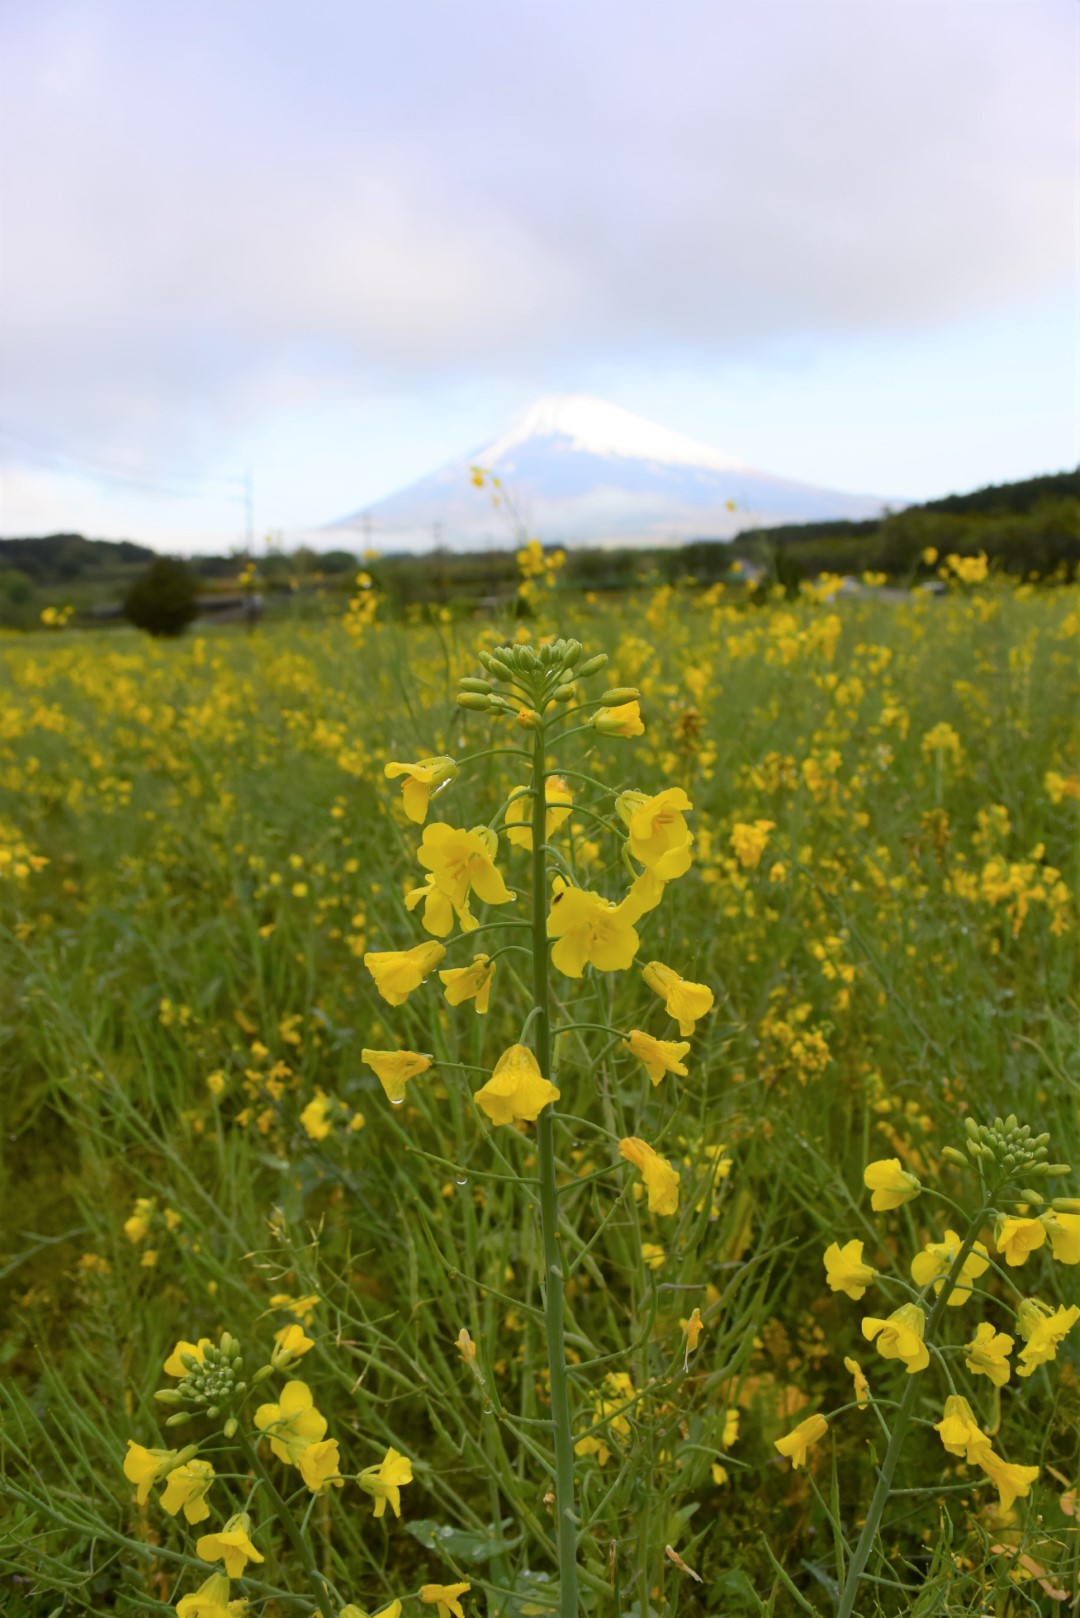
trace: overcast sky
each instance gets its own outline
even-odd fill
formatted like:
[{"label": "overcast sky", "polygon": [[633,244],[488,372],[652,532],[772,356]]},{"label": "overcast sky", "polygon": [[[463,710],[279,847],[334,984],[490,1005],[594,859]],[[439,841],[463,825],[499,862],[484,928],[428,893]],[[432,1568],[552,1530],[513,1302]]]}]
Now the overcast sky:
[{"label": "overcast sky", "polygon": [[183,0],[6,0],[0,11],[0,534],[70,529],[203,550],[240,542],[245,522],[238,477],[253,469],[258,533],[317,524],[369,504],[498,433],[514,413],[545,392],[589,391],[776,473],[854,491],[917,498],[1074,464],[1080,454],[1080,319],[1078,313],[1080,10],[1073,0],[646,0],[379,0]]}]

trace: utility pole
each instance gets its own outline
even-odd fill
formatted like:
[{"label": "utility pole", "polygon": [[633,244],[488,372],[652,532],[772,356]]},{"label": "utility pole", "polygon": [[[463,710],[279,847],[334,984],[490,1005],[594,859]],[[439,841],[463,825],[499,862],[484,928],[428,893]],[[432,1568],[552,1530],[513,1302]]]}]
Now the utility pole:
[{"label": "utility pole", "polygon": [[254,486],[253,473],[250,467],[246,471],[244,482],[245,490],[245,503],[247,536],[246,547],[249,558],[254,558]]}]

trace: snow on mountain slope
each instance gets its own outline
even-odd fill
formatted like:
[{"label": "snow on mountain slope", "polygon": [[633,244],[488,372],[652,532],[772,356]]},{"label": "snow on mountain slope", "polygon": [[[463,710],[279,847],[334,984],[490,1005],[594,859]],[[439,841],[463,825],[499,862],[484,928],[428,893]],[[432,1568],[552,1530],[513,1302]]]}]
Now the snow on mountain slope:
[{"label": "snow on mountain slope", "polygon": [[471,468],[478,465],[502,479],[530,533],[549,543],[592,545],[677,544],[692,538],[728,539],[743,528],[789,522],[878,516],[882,500],[794,482],[755,469],[722,452],[585,394],[543,397],[494,441],[369,508],[328,525],[338,543],[346,530],[383,551],[430,549],[437,544],[467,550],[504,546],[514,539],[504,512],[494,507],[489,493],[473,486]]}]

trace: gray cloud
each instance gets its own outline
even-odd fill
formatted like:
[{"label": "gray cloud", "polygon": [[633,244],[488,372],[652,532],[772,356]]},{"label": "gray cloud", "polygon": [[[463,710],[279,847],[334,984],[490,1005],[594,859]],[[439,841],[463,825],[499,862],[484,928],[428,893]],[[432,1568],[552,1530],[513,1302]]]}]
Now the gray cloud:
[{"label": "gray cloud", "polygon": [[806,335],[916,329],[1039,296],[1077,275],[1076,10],[1068,3],[816,3],[694,4],[591,0],[574,3],[234,4],[227,5],[46,4],[9,8],[1,33],[4,240],[0,305],[0,421],[91,443],[115,457],[202,455],[220,431],[284,403],[337,391],[394,389],[459,375],[523,375],[628,355],[721,361]]}]

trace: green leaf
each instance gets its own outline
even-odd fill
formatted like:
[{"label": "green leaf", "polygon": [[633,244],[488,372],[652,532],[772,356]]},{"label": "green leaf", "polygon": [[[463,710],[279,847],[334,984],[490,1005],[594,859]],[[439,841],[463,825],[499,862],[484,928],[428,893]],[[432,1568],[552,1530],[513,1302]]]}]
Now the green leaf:
[{"label": "green leaf", "polygon": [[520,1544],[520,1539],[507,1540],[493,1530],[486,1532],[472,1532],[434,1523],[428,1520],[407,1522],[407,1531],[427,1549],[444,1552],[452,1561],[483,1562]]}]

